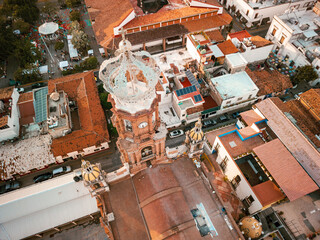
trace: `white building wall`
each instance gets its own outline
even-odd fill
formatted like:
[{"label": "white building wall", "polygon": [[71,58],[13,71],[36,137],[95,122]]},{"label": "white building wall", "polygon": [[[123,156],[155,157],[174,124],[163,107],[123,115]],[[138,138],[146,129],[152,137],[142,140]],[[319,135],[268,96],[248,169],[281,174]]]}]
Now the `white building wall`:
[{"label": "white building wall", "polygon": [[[230,105],[241,105],[243,106],[248,104],[248,102],[252,102],[250,101],[246,101],[247,100],[252,99],[252,101],[254,101],[256,100],[256,96],[259,90],[260,89],[255,89],[257,90],[253,90],[246,93],[241,96],[239,96],[227,99],[222,101],[221,106],[221,110],[225,108],[231,109]],[[245,100],[246,102],[244,102]]]},{"label": "white building wall", "polygon": [[145,44],[146,47],[150,47],[160,45],[162,45],[163,42],[161,38],[160,40],[152,41]]},{"label": "white building wall", "polygon": [[132,12],[124,19],[125,20],[121,22],[119,26],[118,24],[118,26],[114,28],[114,35],[116,36],[121,34],[120,32],[122,27],[135,18],[135,13],[133,9]]},{"label": "white building wall", "polygon": [[220,164],[226,156],[228,159],[227,165],[224,173],[225,175],[228,179],[230,181],[235,177],[238,175],[240,176],[241,180],[239,184],[236,189],[236,193],[240,200],[242,200],[251,195],[254,199],[254,200],[248,210],[251,214],[262,209],[262,205],[253,191],[250,185],[245,178],[237,165],[233,159],[229,154],[222,144],[219,138],[217,137],[214,143],[213,147],[214,147],[218,144],[217,143],[221,146],[220,147],[217,154],[217,158],[216,160],[218,164]]},{"label": "white building wall", "polygon": [[[278,46],[285,45],[288,43],[292,36],[293,35],[293,31],[290,26],[289,26],[282,21],[278,16],[274,16],[274,18],[273,18],[270,26],[265,38],[273,42]],[[285,34],[286,38],[281,45],[280,41],[282,36],[284,36]],[[277,29],[274,35],[273,37],[272,34],[272,33],[275,28]]]},{"label": "white building wall", "polygon": [[[261,19],[269,17],[271,21],[272,19],[275,15],[282,15],[287,10],[292,8],[296,6],[299,6],[295,9],[304,10],[302,9],[307,9],[307,6],[303,6],[305,5],[305,3],[311,2],[315,2],[316,1],[304,0],[290,3],[286,3],[258,9],[254,9],[247,3],[243,0],[227,0],[226,6],[233,6],[233,4],[236,8],[236,11],[239,10],[242,16],[246,18],[248,20],[247,27],[251,27],[252,26],[252,22],[257,22],[257,21],[261,22]],[[257,18],[255,18],[257,12],[258,14]],[[247,14],[246,14],[248,10],[249,10],[248,16]],[[248,0],[251,1],[253,0]]]},{"label": "white building wall", "polygon": [[16,88],[14,88],[11,98],[12,98],[12,103],[11,107],[12,107],[11,113],[11,117],[8,116],[8,124],[6,124],[10,127],[5,129],[0,130],[0,142],[9,140],[19,136],[19,113],[18,109],[17,104],[19,97],[19,93],[18,93]]},{"label": "white building wall", "polygon": [[192,57],[192,58],[196,60],[200,63],[201,62],[201,58],[196,48],[193,44],[191,40],[190,41],[190,36],[187,36],[186,46],[188,51]]},{"label": "white building wall", "polygon": [[257,62],[266,60],[268,58],[269,54],[272,50],[274,46],[275,45],[270,45],[266,46],[253,49],[247,49],[247,51],[241,53],[241,54],[246,60],[249,63]]},{"label": "white building wall", "polygon": [[143,44],[136,44],[138,45],[133,45],[132,47],[132,51],[140,51],[138,50],[143,49]]}]

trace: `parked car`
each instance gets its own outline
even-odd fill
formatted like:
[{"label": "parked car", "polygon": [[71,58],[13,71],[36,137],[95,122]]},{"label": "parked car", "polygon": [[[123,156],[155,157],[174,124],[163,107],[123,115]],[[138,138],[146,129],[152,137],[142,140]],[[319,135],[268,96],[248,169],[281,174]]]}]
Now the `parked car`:
[{"label": "parked car", "polygon": [[52,175],[55,176],[62,173],[66,173],[71,171],[71,167],[69,166],[65,166],[57,168],[52,171]]},{"label": "parked car", "polygon": [[32,84],[32,89],[39,88],[45,86],[45,83],[41,82],[37,82],[39,83]]},{"label": "parked car", "polygon": [[169,133],[169,137],[172,138],[178,137],[183,135],[184,133],[184,131],[179,129],[178,130],[174,130]]},{"label": "parked car", "polygon": [[232,112],[232,117],[235,119],[239,117],[240,115],[240,113],[238,112],[234,112],[233,114]]},{"label": "parked car", "polygon": [[207,120],[206,119],[203,123],[203,126],[204,128],[216,125],[217,123],[215,120],[211,119]]},{"label": "parked car", "polygon": [[49,179],[53,177],[53,174],[50,172],[48,172],[37,176],[33,178],[33,181],[36,183],[44,181]]},{"label": "parked car", "polygon": [[0,186],[0,194],[1,194],[17,189],[21,187],[21,183],[17,181],[10,181]]},{"label": "parked car", "polygon": [[17,88],[18,93],[23,93],[25,89],[23,88]]},{"label": "parked car", "polygon": [[222,122],[228,121],[229,119],[228,115],[227,114],[223,114],[225,115],[221,115],[219,118],[219,121]]}]

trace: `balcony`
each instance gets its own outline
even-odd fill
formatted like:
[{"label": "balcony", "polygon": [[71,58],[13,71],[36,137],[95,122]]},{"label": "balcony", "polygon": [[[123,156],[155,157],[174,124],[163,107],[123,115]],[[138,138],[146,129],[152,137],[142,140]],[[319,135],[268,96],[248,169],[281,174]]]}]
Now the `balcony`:
[{"label": "balcony", "polygon": [[151,155],[144,156],[140,159],[143,161],[150,160],[150,159],[155,158],[155,154],[149,154]]}]

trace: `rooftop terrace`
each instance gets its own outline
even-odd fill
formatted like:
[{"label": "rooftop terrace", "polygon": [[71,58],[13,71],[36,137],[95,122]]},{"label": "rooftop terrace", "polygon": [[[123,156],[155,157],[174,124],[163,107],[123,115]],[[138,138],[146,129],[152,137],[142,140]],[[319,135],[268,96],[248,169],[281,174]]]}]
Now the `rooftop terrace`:
[{"label": "rooftop terrace", "polygon": [[255,9],[267,8],[268,7],[279,5],[287,3],[291,3],[301,1],[299,0],[272,0],[258,1],[254,1],[250,0],[246,3],[248,3],[248,5]]},{"label": "rooftop terrace", "polygon": [[218,91],[221,96],[223,100],[235,97],[242,96],[248,92],[258,90],[257,86],[254,83],[246,72],[237,72],[239,73],[232,74],[228,74],[213,78],[211,80],[212,83]]}]

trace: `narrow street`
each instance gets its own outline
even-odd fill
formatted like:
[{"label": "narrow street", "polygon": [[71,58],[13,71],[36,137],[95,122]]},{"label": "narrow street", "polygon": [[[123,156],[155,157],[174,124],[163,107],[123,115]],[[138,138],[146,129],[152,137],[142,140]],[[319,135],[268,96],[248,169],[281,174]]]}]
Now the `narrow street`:
[{"label": "narrow street", "polygon": [[[115,150],[115,141],[111,141],[113,142],[110,142],[110,146],[107,150],[92,154],[92,155],[85,156],[84,159],[90,161],[90,163],[94,164],[95,163],[100,163],[103,170],[107,172],[111,172],[121,167],[122,164],[120,159],[120,155],[119,151]],[[44,169],[28,174],[27,174],[16,179],[22,184],[21,187],[25,187],[34,184],[33,179],[34,177],[42,174],[47,172],[51,172],[55,169],[64,166],[70,166],[72,170],[72,171],[81,167],[81,162],[81,159],[71,160],[65,162],[61,164],[55,164],[48,167]]]}]

